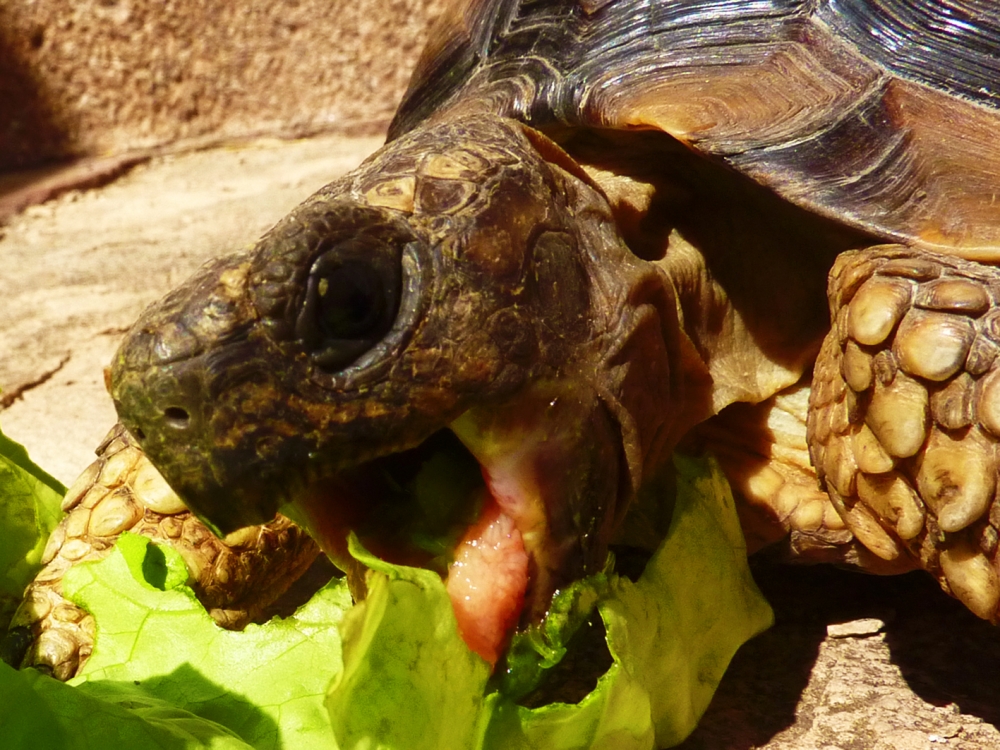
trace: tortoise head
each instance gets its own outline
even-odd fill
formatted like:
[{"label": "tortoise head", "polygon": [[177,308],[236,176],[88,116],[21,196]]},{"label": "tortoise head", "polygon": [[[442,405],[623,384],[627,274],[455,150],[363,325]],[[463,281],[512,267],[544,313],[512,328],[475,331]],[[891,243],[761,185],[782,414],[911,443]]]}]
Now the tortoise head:
[{"label": "tortoise head", "polygon": [[267,233],[252,250],[212,261],[176,291],[145,311],[128,335],[111,366],[112,393],[121,419],[179,495],[219,533],[268,520],[289,504],[336,560],[348,528],[368,530],[365,544],[387,550],[398,540],[407,501],[398,491],[439,447],[461,442],[478,463],[490,494],[519,529],[530,560],[529,602],[543,610],[555,585],[603,565],[611,530],[650,462],[659,458],[671,432],[671,403],[679,398],[676,306],[664,274],[631,255],[618,236],[605,198],[552,142],[513,121],[489,117],[437,124],[393,140],[352,173],[317,192]]}]

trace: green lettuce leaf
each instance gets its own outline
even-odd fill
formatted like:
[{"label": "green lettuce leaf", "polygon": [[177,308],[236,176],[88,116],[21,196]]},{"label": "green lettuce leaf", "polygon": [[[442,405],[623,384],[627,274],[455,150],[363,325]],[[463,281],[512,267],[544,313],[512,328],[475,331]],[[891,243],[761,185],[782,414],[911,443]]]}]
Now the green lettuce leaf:
[{"label": "green lettuce leaf", "polygon": [[[293,616],[235,632],[219,630],[184,583],[186,575],[177,553],[125,534],[107,559],[74,567],[64,582],[65,594],[94,614],[98,629],[95,651],[82,675],[66,686],[29,671],[0,670],[0,735],[11,749],[61,747],[85,750],[122,746],[140,750],[156,748],[322,748],[326,750],[474,750],[606,748],[610,750],[649,749],[678,743],[695,727],[731,657],[741,643],[770,624],[772,614],[750,578],[732,496],[714,463],[677,459],[678,491],[669,532],[635,583],[609,570],[569,587],[554,600],[549,619],[515,639],[505,675],[490,677],[488,665],[464,646],[441,578],[432,571],[393,565],[371,556],[354,539],[350,552],[369,569],[367,598],[353,608],[344,582],[331,582]],[[518,702],[564,657],[580,624],[596,617],[603,623],[613,663],[590,693],[576,704],[556,703],[530,708]]]},{"label": "green lettuce leaf", "polygon": [[168,702],[152,698],[134,685],[108,682],[77,689],[30,669],[17,671],[0,661],[0,730],[4,747],[14,750],[92,750],[98,748],[155,748],[165,750],[249,750],[249,746],[224,727],[176,707]]},{"label": "green lettuce leaf", "polygon": [[344,619],[344,669],[332,687],[327,706],[341,748],[405,748],[409,750],[434,750],[438,748],[474,748],[477,744],[476,735],[490,669],[486,662],[469,650],[458,634],[454,613],[442,580],[436,573],[422,569],[392,565],[367,553],[352,535],[350,542],[350,553],[373,571],[368,578],[368,595]]},{"label": "green lettuce leaf", "polygon": [[57,525],[61,515],[60,504],[66,488],[31,461],[24,447],[0,433],[0,535],[0,632],[4,631],[22,596],[24,589],[41,567],[41,559],[48,537]]},{"label": "green lettuce leaf", "polygon": [[[170,571],[184,568],[178,554],[169,548],[152,546],[146,538],[125,533],[107,559],[71,568],[63,582],[66,596],[93,613],[99,630],[94,651],[81,676],[70,682],[84,690],[107,684],[141,686],[144,694],[227,728],[253,748],[293,748],[327,750],[335,746],[324,704],[330,678],[341,670],[341,643],[337,625],[351,605],[350,594],[341,582],[325,587],[288,619],[275,618],[264,625],[250,625],[240,633],[219,629],[180,577]],[[160,590],[147,579],[162,582],[166,590]]]},{"label": "green lettuce leaf", "polygon": [[603,573],[575,582],[562,590],[555,593],[545,618],[542,622],[514,635],[505,655],[505,662],[494,681],[497,691],[510,700],[518,701],[528,695],[543,682],[548,672],[559,664],[567,654],[574,636],[585,622],[591,620],[596,604],[609,592],[607,575]]},{"label": "green lettuce leaf", "polygon": [[770,626],[774,616],[750,576],[742,534],[730,490],[715,463],[676,457],[675,461],[679,482],[670,530],[636,583],[616,576],[597,606],[605,625],[614,665],[599,681],[596,689],[576,705],[556,704],[531,709],[515,705],[499,697],[494,700],[494,714],[484,747],[500,749],[640,748],[669,747],[681,742],[695,728],[734,653],[746,640]]}]

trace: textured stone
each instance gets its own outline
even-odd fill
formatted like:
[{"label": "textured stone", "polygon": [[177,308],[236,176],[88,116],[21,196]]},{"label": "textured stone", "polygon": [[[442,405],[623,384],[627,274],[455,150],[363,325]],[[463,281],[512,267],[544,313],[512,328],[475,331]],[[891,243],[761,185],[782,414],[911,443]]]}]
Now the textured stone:
[{"label": "textured stone", "polygon": [[0,3],[0,171],[77,155],[110,154],[180,142],[216,141],[265,134],[303,135],[328,130],[374,133],[384,130],[406,86],[431,21],[443,7],[441,0],[303,0],[299,2],[264,3],[245,0],[223,3],[104,0],[37,0]]}]

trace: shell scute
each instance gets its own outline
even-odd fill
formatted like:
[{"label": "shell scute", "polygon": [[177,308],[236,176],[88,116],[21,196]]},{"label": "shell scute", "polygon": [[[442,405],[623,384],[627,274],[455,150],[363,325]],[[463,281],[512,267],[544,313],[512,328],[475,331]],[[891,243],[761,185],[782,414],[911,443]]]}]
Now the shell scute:
[{"label": "shell scute", "polygon": [[962,4],[960,11],[940,0],[917,4],[903,0],[821,0],[815,4],[772,0],[761,2],[648,3],[643,0],[551,0],[531,4],[520,0],[475,0],[448,12],[435,30],[389,133],[394,138],[450,108],[507,115],[539,127],[656,128],[723,160],[797,204],[881,236],[968,258],[1000,260],[1000,212],[995,210],[1000,157],[994,135],[1000,128],[1000,18],[989,4]]}]

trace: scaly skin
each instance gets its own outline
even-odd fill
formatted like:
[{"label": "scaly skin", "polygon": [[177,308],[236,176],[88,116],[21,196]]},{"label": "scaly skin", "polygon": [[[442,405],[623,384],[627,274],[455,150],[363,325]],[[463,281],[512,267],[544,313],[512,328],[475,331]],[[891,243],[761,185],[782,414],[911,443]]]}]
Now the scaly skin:
[{"label": "scaly skin", "polygon": [[541,617],[555,588],[604,567],[608,542],[634,491],[667,457],[673,440],[706,414],[707,376],[679,323],[673,287],[663,271],[633,256],[616,232],[613,216],[600,190],[552,141],[512,120],[480,116],[440,124],[402,137],[353,172],[320,191],[268,232],[251,252],[219,259],[141,316],[112,363],[112,392],[123,423],[189,506],[223,533],[269,519],[286,504],[336,563],[349,568],[343,541],[349,528],[357,529],[368,548],[409,561],[408,551],[385,545],[376,505],[382,465],[446,429],[456,435],[481,465],[488,487],[522,534],[533,574],[525,599],[527,618]]},{"label": "scaly skin", "polygon": [[1000,379],[996,356],[1000,348],[997,286],[1000,274],[995,268],[955,258],[892,247],[842,255],[830,276],[830,298],[833,327],[818,358],[814,379],[809,424],[811,459],[846,525],[864,545],[885,562],[924,568],[934,574],[944,590],[955,596],[980,617],[996,622],[1000,617],[1000,556],[998,550],[1000,503],[996,496],[1000,429]]}]

